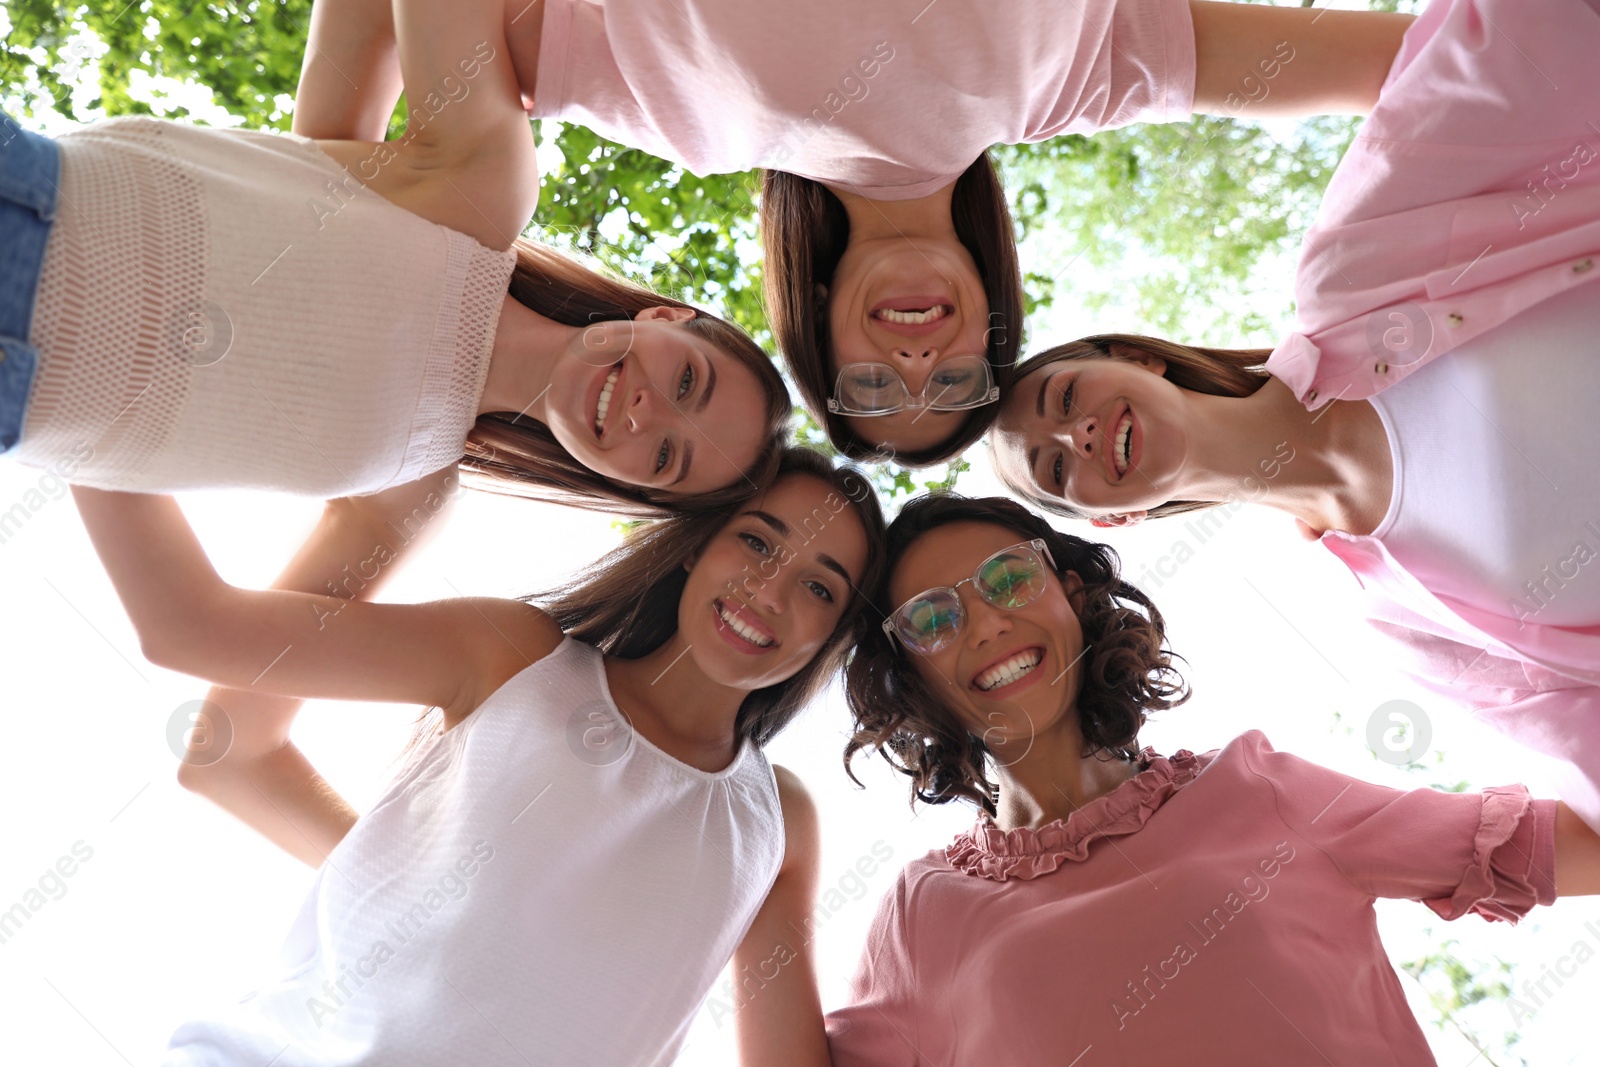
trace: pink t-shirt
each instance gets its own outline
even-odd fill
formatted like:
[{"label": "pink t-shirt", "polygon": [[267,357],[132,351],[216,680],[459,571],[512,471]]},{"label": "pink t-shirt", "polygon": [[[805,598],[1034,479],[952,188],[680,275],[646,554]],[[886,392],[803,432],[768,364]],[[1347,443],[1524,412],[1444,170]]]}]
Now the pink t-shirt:
[{"label": "pink t-shirt", "polygon": [[576,122],[614,140],[679,163],[695,174],[730,173],[757,167],[787,171],[886,200],[915,198],[951,184],[987,147],[1119,127],[1138,121],[1174,121],[1192,113],[1196,52],[1188,0],[1014,0],[999,4],[970,0],[815,0],[805,4],[765,0],[546,0],[533,115]]},{"label": "pink t-shirt", "polygon": [[835,1067],[1001,1063],[1016,1067],[1194,1062],[1239,1065],[1338,1062],[1371,1067],[1435,1063],[1378,937],[1372,903],[1378,896],[1417,899],[1448,920],[1470,912],[1511,922],[1554,897],[1554,801],[1530,799],[1522,786],[1469,793],[1399,791],[1350,778],[1272,748],[1260,731],[1249,731],[1218,752],[1150,757],[1150,768],[1061,822],[1003,833],[986,820],[949,846],[910,863],[880,905],[847,1006],[827,1016],[828,1035]]}]

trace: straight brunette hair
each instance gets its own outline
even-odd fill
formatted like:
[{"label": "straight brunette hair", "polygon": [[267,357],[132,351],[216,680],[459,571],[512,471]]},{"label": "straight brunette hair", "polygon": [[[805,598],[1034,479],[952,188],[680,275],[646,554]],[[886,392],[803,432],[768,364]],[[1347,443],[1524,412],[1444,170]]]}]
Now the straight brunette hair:
[{"label": "straight brunette hair", "polygon": [[461,466],[478,488],[643,518],[658,518],[686,508],[716,509],[748,496],[752,489],[768,484],[777,468],[792,409],[790,396],[771,358],[739,327],[683,302],[595,270],[544,245],[519,237],[512,245],[518,259],[509,284],[510,295],[528,309],[564,325],[582,327],[599,321],[632,319],[638,312],[659,306],[690,309],[696,317],[680,324],[751,368],[766,396],[766,440],[753,466],[730,486],[689,497],[614,481],[587,468],[562,447],[544,423],[512,412],[482,414],[469,434]]},{"label": "straight brunette hair", "polygon": [[[827,304],[818,287],[830,287],[849,239],[849,219],[841,201],[820,182],[779,171],[764,172],[759,226],[765,253],[763,269],[765,301],[774,336],[809,412],[839,451],[852,459],[881,461],[881,450],[861,439],[846,418],[827,411],[835,380]],[[983,154],[955,181],[952,196],[952,221],[960,241],[972,256],[990,304],[985,355],[1003,399],[1012,382],[1023,339],[1025,303],[1013,225],[1003,188],[988,153]],[[971,409],[962,425],[943,444],[918,452],[892,455],[893,461],[905,467],[924,467],[956,457],[986,432],[998,415],[999,402]]]},{"label": "straight brunette hair", "polygon": [[[1109,546],[1059,532],[1040,517],[1009,498],[967,498],[951,493],[934,493],[910,501],[888,529],[881,581],[871,594],[890,611],[889,590],[895,565],[921,536],[951,523],[974,522],[1004,527],[1022,540],[1044,539],[1059,578],[1073,571],[1083,580],[1083,604],[1077,612],[1084,639],[1079,691],[1072,697],[1088,756],[1102,754],[1131,761],[1138,760],[1137,736],[1149,712],[1171,708],[1188,700],[1189,690],[1166,643],[1164,618],[1146,594],[1121,578],[1119,557]],[[877,627],[866,629],[846,670],[846,698],[856,726],[844,752],[845,770],[854,778],[851,762],[857,751],[874,751],[912,783],[912,803],[940,804],[963,798],[994,815],[998,788],[988,775],[988,746],[945,708],[939,689],[926,683],[910,661],[915,656]]]},{"label": "straight brunette hair", "polygon": [[[679,513],[634,528],[617,547],[560,586],[520,598],[544,609],[569,636],[622,659],[640,658],[663,645],[677,631],[679,603],[689,575],[685,563],[724,526],[760,496],[759,490],[718,508]],[[786,448],[779,453],[777,476],[802,475],[822,481],[831,488],[824,507],[835,516],[852,507],[868,540],[864,572],[831,635],[810,661],[788,680],[748,693],[736,717],[736,731],[760,747],[775,737],[826,684],[877,616],[866,593],[878,585],[884,559],[884,520],[872,482],[851,466],[834,467],[818,451],[801,448]],[[442,724],[442,714],[430,708],[420,719],[399,759],[406,761]]]},{"label": "straight brunette hair", "polygon": [[[1248,397],[1260,389],[1272,377],[1263,367],[1273,349],[1227,349],[1186,345],[1144,335],[1108,334],[1086,337],[1051,348],[1024,360],[1017,369],[1016,381],[1020,382],[1029,374],[1054,363],[1086,359],[1134,359],[1140,354],[1156,355],[1167,364],[1163,377],[1183,389],[1215,396]],[[1082,520],[1090,517],[1058,499],[1040,496],[1036,487],[1017,480],[1005,464],[995,464],[1005,485],[1021,498],[1052,513]],[[1219,503],[1211,501],[1169,501],[1148,510],[1150,518],[1210,508]],[[991,448],[1001,447],[991,441]]]}]

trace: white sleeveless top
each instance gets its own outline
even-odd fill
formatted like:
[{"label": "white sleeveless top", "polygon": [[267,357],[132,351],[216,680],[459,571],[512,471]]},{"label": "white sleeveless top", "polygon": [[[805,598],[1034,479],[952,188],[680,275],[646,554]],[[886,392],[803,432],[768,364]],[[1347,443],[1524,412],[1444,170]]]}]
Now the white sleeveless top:
[{"label": "white sleeveless top", "polygon": [[1374,534],[1401,565],[1437,596],[1506,617],[1554,626],[1585,627],[1600,624],[1600,380],[1591,370],[1600,334],[1600,302],[1589,288],[1580,287],[1549,298],[1456,349],[1370,399],[1382,419],[1390,441],[1394,475],[1390,508]]},{"label": "white sleeveless top", "polygon": [[323,498],[366,493],[419,478],[458,461],[482,395],[493,337],[516,258],[411,213],[359,185],[349,172],[304,137],[191,126],[149,118],[116,118],[60,136],[62,171],[58,212],[47,246],[29,340],[41,353],[15,457],[44,468],[78,456],[72,481],[108,489],[160,492],[225,487],[270,489]]},{"label": "white sleeveless top", "polygon": [[253,1064],[293,1067],[375,1064],[387,1067],[670,1064],[709,988],[745,934],[777,875],[785,847],[774,772],[760,751],[746,741],[730,767],[712,774],[668,756],[627,727],[611,698],[599,652],[568,637],[554,652],[512,678],[457,727],[436,737],[327,857],[281,952],[282,975],[217,1016],[185,1024],[173,1034],[165,1067]]}]

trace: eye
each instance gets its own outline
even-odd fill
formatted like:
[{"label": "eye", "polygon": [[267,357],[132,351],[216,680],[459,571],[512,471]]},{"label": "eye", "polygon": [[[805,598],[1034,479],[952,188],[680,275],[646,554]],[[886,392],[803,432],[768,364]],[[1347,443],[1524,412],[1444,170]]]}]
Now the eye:
[{"label": "eye", "polygon": [[680,377],[677,398],[680,401],[684,400],[692,391],[696,378],[695,372],[692,364],[686,364]]},{"label": "eye", "polygon": [[1063,486],[1062,476],[1063,472],[1063,458],[1059,453],[1056,457],[1052,466],[1052,473],[1056,488],[1060,490]]},{"label": "eye", "polygon": [[655,467],[655,474],[661,474],[667,467],[671,457],[671,450],[668,442],[664,440],[658,452]]},{"label": "eye", "polygon": [[1071,407],[1071,402],[1074,390],[1074,384],[1069,384],[1063,392],[1062,401],[1062,411],[1064,415],[1070,415]]},{"label": "eye", "polygon": [[832,603],[834,598],[830,590],[821,582],[814,580],[810,580],[806,584],[811,591],[824,601],[828,603]]},{"label": "eye", "polygon": [[770,553],[770,548],[766,541],[758,535],[751,533],[746,532],[736,535],[755,551],[762,554]]}]

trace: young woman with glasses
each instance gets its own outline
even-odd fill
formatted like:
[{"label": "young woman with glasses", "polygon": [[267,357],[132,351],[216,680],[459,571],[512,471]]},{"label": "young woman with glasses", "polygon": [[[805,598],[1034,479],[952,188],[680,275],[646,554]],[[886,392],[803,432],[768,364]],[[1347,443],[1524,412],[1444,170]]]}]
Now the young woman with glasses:
[{"label": "young woman with glasses", "polygon": [[[670,1064],[700,1002],[731,954],[740,968],[766,960],[782,903],[814,887],[815,812],[795,777],[769,765],[760,751],[827,682],[870,614],[856,587],[876,581],[883,524],[870,481],[809,451],[787,451],[774,485],[719,511],[652,522],[540,604],[477,597],[415,605],[346,603],[331,597],[235,589],[220,581],[171,498],[74,488],[80,511],[148,655],[158,664],[236,687],[300,697],[414,702],[434,707],[409,762],[366,815],[319,814],[328,786],[296,775],[251,779],[279,809],[302,813],[297,832],[329,849],[272,978],[244,1001],[179,1028],[163,1062],[171,1067],[248,1062],[290,1067],[358,1063],[450,1064],[534,1063]],[[231,750],[195,772],[221,778],[242,773],[262,754],[242,715]]]},{"label": "young woman with glasses", "polygon": [[1301,532],[1340,558],[1363,585],[1366,612],[1395,649],[1400,667],[1483,721],[1556,761],[1561,797],[1600,829],[1600,567],[1600,469],[1589,458],[1600,452],[1600,381],[1585,355],[1599,330],[1600,140],[1588,103],[1600,97],[1600,12],[1584,0],[1550,0],[1530,10],[1492,0],[1437,0],[1410,31],[1377,106],[1332,181],[1320,217],[1308,235],[1296,287],[1301,326],[1273,352],[1220,350],[1131,335],[1099,335],[1050,349],[1022,365],[993,437],[998,471],[1015,492],[1043,507],[1109,527],[1226,503],[1258,502],[1293,515]]},{"label": "young woman with glasses", "polygon": [[[1470,913],[1512,922],[1558,895],[1600,893],[1600,838],[1559,801],[1532,799],[1520,785],[1469,793],[1396,790],[1353,779],[1273,748],[1259,731],[1249,731],[1215,752],[1158,754],[1138,742],[1146,716],[1188,699],[1156,605],[1120,577],[1112,549],[1055,531],[1043,519],[1010,500],[928,496],[909,503],[889,528],[885,574],[873,597],[893,610],[886,626],[868,628],[847,669],[847,693],[857,729],[845,755],[875,751],[908,777],[917,802],[972,804],[978,824],[905,868],[878,908],[846,1006],[826,1017],[827,1052],[783,1061],[824,1064],[1071,1063],[1139,1064],[1197,1058],[1206,1063],[1432,1063],[1428,1047],[1377,935],[1374,897],[1413,898],[1447,920]],[[794,981],[743,1008],[822,1030]]]}]

